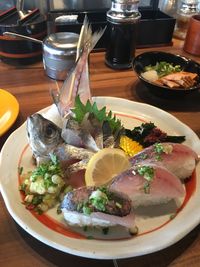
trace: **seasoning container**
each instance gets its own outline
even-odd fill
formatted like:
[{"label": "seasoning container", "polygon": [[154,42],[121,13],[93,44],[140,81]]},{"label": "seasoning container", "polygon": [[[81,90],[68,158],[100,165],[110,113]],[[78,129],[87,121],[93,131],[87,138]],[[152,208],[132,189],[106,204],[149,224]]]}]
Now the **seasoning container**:
[{"label": "seasoning container", "polygon": [[107,28],[108,40],[106,49],[105,62],[108,66],[114,69],[127,69],[131,67],[132,60],[135,54],[137,27],[139,21],[141,17],[141,15],[138,10],[138,6],[139,2],[138,0],[112,0],[112,4],[111,8],[107,13]]},{"label": "seasoning container", "polygon": [[20,40],[26,40],[30,42],[37,43],[41,48],[43,52],[43,61],[44,69],[46,70],[46,74],[51,78],[61,80],[65,80],[68,73],[71,69],[75,63],[76,59],[77,46],[79,38],[79,34],[71,32],[65,32],[53,33],[47,36],[43,41],[27,36],[19,34],[12,32],[3,32],[3,36],[7,38],[16,38]]},{"label": "seasoning container", "polygon": [[162,0],[164,1],[160,1],[160,5],[159,6],[161,11],[165,13],[166,14],[167,14],[172,17],[176,17],[178,6],[178,1],[180,0]]},{"label": "seasoning container", "polygon": [[46,17],[42,15],[38,9],[33,10],[28,13],[22,17],[22,12],[19,13],[17,9],[14,7],[0,14],[0,59],[6,63],[15,65],[22,64],[22,65],[27,64],[31,64],[41,60],[42,58],[42,47],[39,43],[34,43],[28,40],[24,40],[17,38],[13,38],[10,36],[4,36],[4,32],[12,32],[32,38],[39,39],[37,40],[42,40],[46,37],[47,33],[47,22]]},{"label": "seasoning container", "polygon": [[200,15],[196,15],[192,17],[191,16],[189,23],[187,32],[186,37],[184,43],[183,50],[186,52],[196,56],[200,56]]},{"label": "seasoning container", "polygon": [[80,35],[72,32],[59,32],[57,33],[53,33],[49,35],[46,39],[43,44],[43,61],[44,67],[46,71],[46,74],[51,78],[59,80],[65,80],[68,73],[74,64],[76,59],[76,52],[79,36]]},{"label": "seasoning container", "polygon": [[199,11],[198,7],[199,3],[199,0],[182,0],[180,4],[180,8],[177,10],[176,19],[176,23],[174,32],[174,36],[180,39],[185,39],[188,27],[189,21],[192,16],[197,15]]}]

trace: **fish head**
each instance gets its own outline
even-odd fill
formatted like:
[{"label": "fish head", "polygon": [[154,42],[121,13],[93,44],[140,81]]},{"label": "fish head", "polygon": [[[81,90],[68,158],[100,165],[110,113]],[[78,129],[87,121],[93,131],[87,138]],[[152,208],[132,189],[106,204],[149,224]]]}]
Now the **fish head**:
[{"label": "fish head", "polygon": [[35,157],[43,157],[48,156],[50,152],[54,152],[53,151],[58,145],[63,143],[63,140],[61,136],[61,129],[55,124],[49,120],[43,117],[41,114],[35,113],[27,118],[27,134],[29,141],[30,146]]}]

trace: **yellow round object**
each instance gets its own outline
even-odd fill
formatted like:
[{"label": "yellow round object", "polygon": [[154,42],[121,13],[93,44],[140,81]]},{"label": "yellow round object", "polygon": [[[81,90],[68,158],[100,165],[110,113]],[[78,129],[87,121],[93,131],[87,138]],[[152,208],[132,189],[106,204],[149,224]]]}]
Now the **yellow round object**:
[{"label": "yellow round object", "polygon": [[104,148],[96,153],[90,160],[87,165],[86,171],[85,174],[85,180],[86,186],[99,186],[103,185],[107,183],[115,176],[119,174],[124,171],[130,167],[130,163],[128,158],[126,154],[121,149],[113,148]]},{"label": "yellow round object", "polygon": [[7,91],[5,90],[0,89],[0,136],[1,136],[12,126],[16,119],[18,115],[19,111],[19,104],[15,97]]}]

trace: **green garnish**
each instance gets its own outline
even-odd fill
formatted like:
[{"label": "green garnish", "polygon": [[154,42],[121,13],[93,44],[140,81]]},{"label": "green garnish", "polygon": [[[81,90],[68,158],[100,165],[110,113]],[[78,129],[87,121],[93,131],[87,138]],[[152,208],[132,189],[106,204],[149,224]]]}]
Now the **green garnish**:
[{"label": "green garnish", "polygon": [[145,154],[141,154],[140,157],[140,158],[144,160],[148,158],[148,154],[144,153]]},{"label": "green garnish", "polygon": [[162,157],[160,155],[156,155],[155,158],[157,161],[162,161]]},{"label": "green garnish", "polygon": [[32,202],[30,202],[34,205],[37,205],[41,203],[43,199],[43,196],[39,195],[35,195],[33,198]]},{"label": "green garnish", "polygon": [[25,192],[27,187],[27,185],[23,183],[20,185],[19,186],[19,191]]},{"label": "green garnish", "polygon": [[107,204],[107,200],[106,200],[102,198],[103,199],[95,199],[91,200],[92,205],[97,209],[100,211],[105,211],[106,209],[105,205]]},{"label": "green garnish", "polygon": [[96,188],[96,190],[91,193],[88,199],[78,203],[76,209],[79,212],[81,212],[85,214],[85,215],[89,215],[93,212],[95,211],[106,212],[107,210],[106,208],[110,201],[119,209],[123,208],[122,207],[122,205],[118,199],[117,200],[113,199],[113,193],[109,192],[107,188],[105,187],[98,187],[100,188]]},{"label": "green garnish", "polygon": [[104,235],[107,235],[109,231],[109,227],[105,227],[101,229],[103,230],[102,231]]},{"label": "green garnish", "polygon": [[88,231],[88,226],[86,224],[84,227],[83,225],[83,230],[84,232]]},{"label": "green garnish", "polygon": [[93,210],[89,207],[85,205],[84,205],[82,209],[84,214],[86,215],[90,215],[92,211]]},{"label": "green garnish", "polygon": [[114,131],[119,129],[122,128],[121,120],[117,119],[115,115],[114,116],[111,110],[107,115],[106,108],[106,107],[101,108],[103,109],[98,109],[96,102],[93,103],[93,104],[88,100],[86,104],[84,105],[81,101],[79,95],[77,95],[75,99],[75,102],[74,107],[72,110],[75,116],[75,120],[79,122],[80,123],[82,122],[84,117],[87,113],[92,114],[94,115],[96,119],[100,122],[108,121],[109,124],[113,132]]},{"label": "green garnish", "polygon": [[161,155],[160,154],[164,153],[164,148],[162,144],[158,143],[154,144],[154,150],[157,154]]},{"label": "green garnish", "polygon": [[21,175],[23,171],[23,167],[18,167],[18,174]]},{"label": "green garnish", "polygon": [[97,209],[97,210],[104,211],[106,210],[106,205],[108,202],[108,198],[106,194],[99,189],[98,189],[92,193],[89,199],[91,204],[93,204],[91,205]]},{"label": "green garnish", "polygon": [[156,153],[155,158],[156,160],[161,161],[162,159],[161,155],[164,153],[166,154],[170,154],[173,150],[173,146],[169,144],[165,144],[158,143],[154,144],[154,152]]},{"label": "green garnish", "polygon": [[152,181],[154,177],[154,171],[153,167],[147,166],[141,166],[137,167],[137,172],[142,176],[148,181]]},{"label": "green garnish", "polygon": [[170,216],[170,220],[174,219],[176,215],[177,214],[171,214]]},{"label": "green garnish", "polygon": [[150,192],[150,186],[152,181],[154,177],[154,169],[152,167],[148,166],[138,166],[137,171],[141,176],[143,176],[145,180],[146,180],[144,184],[143,189],[145,193],[145,194],[149,194]]},{"label": "green garnish", "polygon": [[157,72],[159,78],[160,78],[169,74],[182,71],[181,66],[179,65],[174,65],[170,63],[163,61],[159,62],[157,62],[156,65],[152,66],[153,65],[149,65],[145,67],[145,71],[154,70]]},{"label": "green garnish", "polygon": [[87,236],[87,239],[94,239],[94,237],[92,236]]},{"label": "green garnish", "polygon": [[145,194],[149,194],[150,192],[150,184],[147,180],[144,184],[143,188],[145,193]]},{"label": "green garnish", "polygon": [[58,205],[57,210],[57,214],[61,214],[62,212],[61,205]]},{"label": "green garnish", "polygon": [[[40,164],[35,170],[31,171],[24,175],[24,181],[20,184],[19,189],[24,195],[24,203],[27,209],[32,210],[40,214],[46,211],[50,208],[54,206],[62,200],[63,193],[67,186],[65,184],[63,177],[64,177],[59,160],[56,156],[52,154],[49,161],[45,163]],[[60,205],[57,211],[58,215],[61,212]]]},{"label": "green garnish", "polygon": [[52,154],[50,156],[51,160],[49,162],[45,163],[43,163],[36,168],[32,173],[30,177],[30,179],[32,182],[36,182],[38,178],[39,179],[44,179],[44,184],[46,188],[50,187],[51,186],[57,186],[55,185],[57,184],[53,183],[52,178],[53,175],[58,175],[61,177],[63,177],[63,173],[59,162],[56,156]]},{"label": "green garnish", "polygon": [[77,211],[81,212],[83,209],[84,202],[83,204],[83,202],[79,202],[76,208],[77,210]]},{"label": "green garnish", "polygon": [[52,162],[54,165],[55,166],[59,165],[58,157],[54,154],[52,153],[48,154],[50,155],[50,158]]}]

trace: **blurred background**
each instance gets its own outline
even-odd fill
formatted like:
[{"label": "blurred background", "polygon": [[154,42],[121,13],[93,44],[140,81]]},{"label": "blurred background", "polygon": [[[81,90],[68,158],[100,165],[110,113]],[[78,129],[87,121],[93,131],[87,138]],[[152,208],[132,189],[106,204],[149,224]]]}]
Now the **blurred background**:
[{"label": "blurred background", "polygon": [[[59,0],[25,0],[24,3],[24,8],[25,10],[30,9],[39,8],[41,12],[47,13],[48,10],[63,10],[61,9],[70,10],[93,10],[97,8],[100,9],[106,8],[110,8],[111,4],[111,0]],[[1,0],[0,3],[0,10],[6,10],[17,4],[17,0]],[[155,0],[154,1],[150,0],[141,0],[140,2],[140,6],[142,6],[149,7]],[[161,7],[165,4],[166,0],[160,0],[159,2],[159,6]],[[171,2],[170,0],[166,2]]]}]

